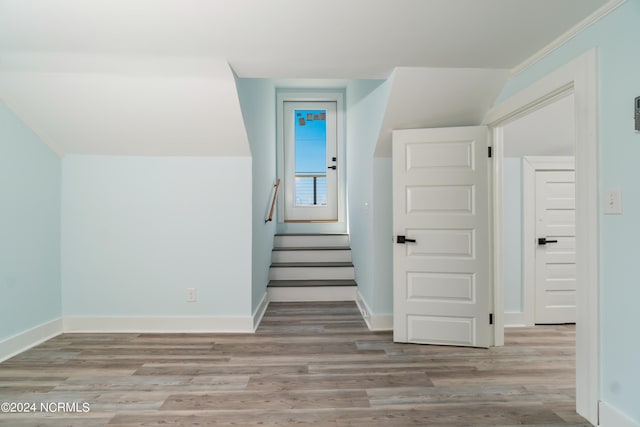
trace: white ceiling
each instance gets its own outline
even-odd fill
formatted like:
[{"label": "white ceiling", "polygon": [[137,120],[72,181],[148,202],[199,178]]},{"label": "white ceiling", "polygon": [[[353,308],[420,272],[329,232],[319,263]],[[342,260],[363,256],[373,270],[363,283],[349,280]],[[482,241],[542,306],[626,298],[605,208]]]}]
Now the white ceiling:
[{"label": "white ceiling", "polygon": [[226,58],[240,77],[319,78],[386,78],[396,66],[437,67],[512,68],[549,43],[604,4],[606,0],[328,0],[320,1],[278,0],[0,0],[0,52],[59,52],[115,55],[212,58]]},{"label": "white ceiling", "polygon": [[385,155],[390,129],[405,126],[474,124],[494,99],[507,75],[505,71],[521,63],[607,2],[603,0],[327,0],[323,1],[281,0],[0,0],[0,97],[58,153],[133,155],[191,155],[246,156],[249,150],[233,76],[271,78],[296,85],[296,79],[327,82],[331,78],[338,85],[355,78],[387,78],[399,66],[422,76],[396,82],[386,114],[376,155]]}]

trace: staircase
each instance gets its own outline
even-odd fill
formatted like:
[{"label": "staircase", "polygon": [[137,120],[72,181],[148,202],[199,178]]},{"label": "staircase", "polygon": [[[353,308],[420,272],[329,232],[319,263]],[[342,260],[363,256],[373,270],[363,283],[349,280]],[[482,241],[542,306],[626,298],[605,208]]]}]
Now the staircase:
[{"label": "staircase", "polygon": [[356,299],[356,288],[355,275],[349,243],[349,236],[345,234],[277,234],[274,239],[274,244],[268,289],[270,301],[352,301]]}]

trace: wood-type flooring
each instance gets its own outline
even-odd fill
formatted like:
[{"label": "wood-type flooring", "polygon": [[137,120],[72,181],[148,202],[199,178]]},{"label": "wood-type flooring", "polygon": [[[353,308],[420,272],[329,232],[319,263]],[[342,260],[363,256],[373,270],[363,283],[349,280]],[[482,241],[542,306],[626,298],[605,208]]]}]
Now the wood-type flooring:
[{"label": "wood-type flooring", "polygon": [[391,332],[369,332],[353,302],[326,303],[271,303],[256,334],[63,334],[0,364],[0,403],[9,402],[16,410],[21,403],[31,406],[23,413],[0,413],[0,426],[246,426],[460,426],[590,426],[575,411],[575,326],[569,325],[507,329],[505,347],[482,349],[392,343]]}]

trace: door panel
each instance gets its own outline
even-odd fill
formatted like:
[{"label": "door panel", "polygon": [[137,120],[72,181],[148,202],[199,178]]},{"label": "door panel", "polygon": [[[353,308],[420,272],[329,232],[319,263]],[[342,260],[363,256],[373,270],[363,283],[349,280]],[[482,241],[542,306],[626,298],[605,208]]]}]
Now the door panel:
[{"label": "door panel", "polygon": [[463,346],[474,346],[476,341],[474,334],[475,330],[475,319],[467,317],[429,316],[408,315],[408,342]]},{"label": "door panel", "polygon": [[474,245],[473,230],[455,229],[406,229],[406,233],[417,241],[411,244],[406,247],[407,256],[443,257],[444,258],[473,258]]},{"label": "door panel", "polygon": [[407,194],[407,214],[437,213],[460,214],[472,214],[474,194],[474,187],[469,185],[425,186],[409,186],[406,188]]},{"label": "door panel", "polygon": [[487,347],[492,343],[492,328],[489,324],[492,291],[489,281],[490,266],[487,137],[486,127],[465,127],[459,128],[403,130],[393,132],[393,213],[394,233],[410,240],[404,244],[396,243],[394,250],[394,340],[400,342]]},{"label": "door panel", "polygon": [[536,237],[553,241],[545,244],[538,244],[536,248],[536,298],[535,323],[542,324],[565,323],[576,323],[576,283],[575,210],[575,173],[571,171],[536,171]]},{"label": "door panel", "polygon": [[412,302],[427,301],[433,301],[448,302],[452,301],[459,302],[474,303],[475,299],[475,274],[439,273],[407,273],[407,299]]}]

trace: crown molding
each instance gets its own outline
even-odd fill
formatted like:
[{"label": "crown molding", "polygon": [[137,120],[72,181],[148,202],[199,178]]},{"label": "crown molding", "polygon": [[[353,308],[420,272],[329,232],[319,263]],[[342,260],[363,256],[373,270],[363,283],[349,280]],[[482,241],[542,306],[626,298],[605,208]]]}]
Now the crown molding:
[{"label": "crown molding", "polygon": [[625,0],[611,0],[604,5],[543,48],[510,70],[511,77],[516,76],[536,63],[546,56],[560,47],[573,38],[579,33],[589,27],[615,10],[627,1]]}]

